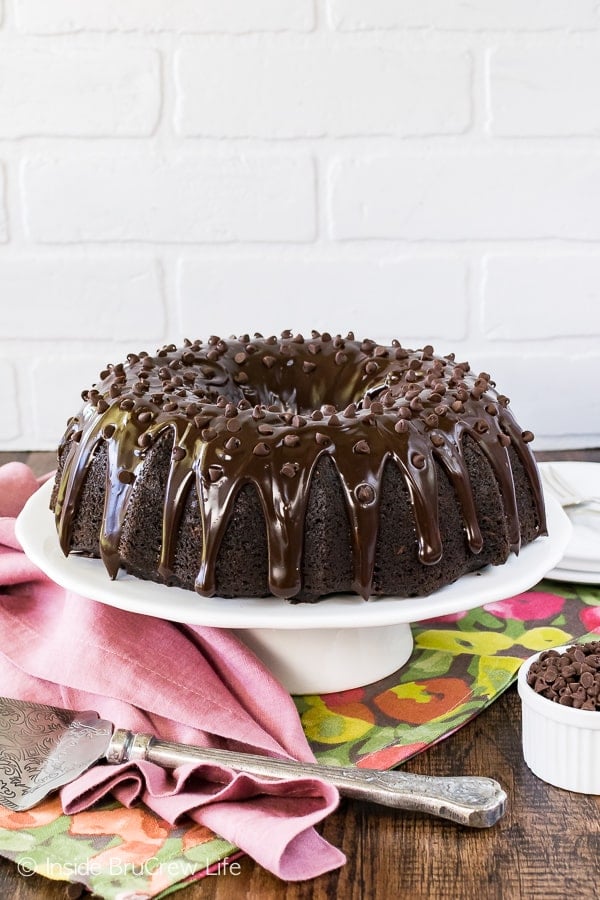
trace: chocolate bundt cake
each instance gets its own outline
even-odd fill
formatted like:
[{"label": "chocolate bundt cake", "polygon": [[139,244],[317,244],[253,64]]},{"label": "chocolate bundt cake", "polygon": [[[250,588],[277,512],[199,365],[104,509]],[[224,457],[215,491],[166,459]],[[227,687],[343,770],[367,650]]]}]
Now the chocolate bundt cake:
[{"label": "chocolate bundt cake", "polygon": [[278,597],[312,602],[332,593],[353,592],[363,596],[425,596],[471,571],[502,563],[546,530],[544,508],[536,464],[528,445],[533,434],[521,430],[487,372],[473,375],[467,362],[456,363],[454,355],[436,356],[431,345],[413,352],[394,340],[389,346],[314,331],[310,339],[285,331],[280,339],[259,334],[165,346],[154,355],[130,353],[126,362],[108,366],[93,389],[83,392],[84,407],[69,423],[60,446],[52,502],[62,551],[101,558],[113,579],[121,568],[138,577],[222,597]]}]

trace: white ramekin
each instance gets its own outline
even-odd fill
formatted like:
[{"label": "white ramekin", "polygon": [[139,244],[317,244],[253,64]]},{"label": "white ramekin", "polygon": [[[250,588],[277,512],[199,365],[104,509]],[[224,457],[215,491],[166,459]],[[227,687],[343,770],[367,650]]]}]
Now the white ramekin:
[{"label": "white ramekin", "polygon": [[[589,794],[600,794],[600,711],[576,709],[558,704],[542,696],[527,684],[527,674],[531,665],[541,654],[537,653],[526,661],[521,667],[518,674],[518,690],[522,703],[522,742],[525,762],[535,775],[550,784],[567,790]],[[561,653],[573,644],[552,648]]]}]

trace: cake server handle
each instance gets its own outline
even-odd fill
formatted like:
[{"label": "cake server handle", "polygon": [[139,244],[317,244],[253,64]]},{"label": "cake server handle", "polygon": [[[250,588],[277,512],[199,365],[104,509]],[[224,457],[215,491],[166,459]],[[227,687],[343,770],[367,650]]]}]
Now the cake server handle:
[{"label": "cake server handle", "polygon": [[105,757],[109,763],[116,764],[134,760],[148,760],[168,769],[195,762],[219,764],[234,770],[263,777],[278,779],[306,777],[320,779],[338,788],[341,795],[396,808],[426,813],[466,826],[484,828],[495,824],[505,811],[507,797],[501,786],[494,779],[476,776],[437,777],[400,772],[299,762],[218,749],[196,747],[158,739],[149,734],[135,734],[125,729],[115,729]]}]

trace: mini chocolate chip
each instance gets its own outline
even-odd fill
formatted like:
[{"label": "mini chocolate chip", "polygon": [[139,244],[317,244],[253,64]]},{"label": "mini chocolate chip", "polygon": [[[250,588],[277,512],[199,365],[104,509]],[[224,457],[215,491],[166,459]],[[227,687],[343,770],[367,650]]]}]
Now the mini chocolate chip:
[{"label": "mini chocolate chip", "polygon": [[432,433],[430,436],[431,443],[436,447],[439,448],[443,446],[445,442],[443,437],[436,433]]},{"label": "mini chocolate chip", "polygon": [[365,370],[367,374],[375,374],[378,370],[378,366],[376,362],[369,360],[365,366]]},{"label": "mini chocolate chip", "polygon": [[303,417],[298,415],[294,415],[290,423],[296,428],[302,428],[307,424],[307,420]]},{"label": "mini chocolate chip", "polygon": [[293,434],[286,434],[283,439],[284,444],[289,447],[293,447],[297,446],[300,442],[300,436]]},{"label": "mini chocolate chip", "polygon": [[243,371],[233,374],[233,380],[238,384],[243,384],[248,382],[249,378],[247,373]]},{"label": "mini chocolate chip", "polygon": [[237,353],[236,353],[234,357],[234,361],[239,365],[243,365],[246,361],[248,357],[246,353],[242,351]]},{"label": "mini chocolate chip", "polygon": [[144,410],[139,413],[137,418],[140,423],[145,424],[153,420],[153,413],[148,410]]},{"label": "mini chocolate chip", "polygon": [[280,471],[281,474],[289,478],[295,477],[296,473],[296,469],[294,465],[290,462],[286,462],[282,467]]},{"label": "mini chocolate chip", "polygon": [[257,426],[257,430],[260,434],[267,435],[271,435],[274,433],[274,429],[271,425],[265,424],[260,424]]},{"label": "mini chocolate chip", "polygon": [[504,447],[510,446],[511,442],[511,438],[507,435],[505,433],[501,433],[499,434],[498,435],[498,440],[500,444]]},{"label": "mini chocolate chip", "polygon": [[239,448],[241,444],[240,440],[232,436],[225,443],[225,448],[230,451],[233,451]]},{"label": "mini chocolate chip", "polygon": [[379,401],[372,401],[370,408],[371,412],[375,415],[382,415],[384,411],[383,404]]},{"label": "mini chocolate chip", "polygon": [[331,442],[330,438],[326,435],[316,431],[315,438],[316,443],[322,446],[328,446]]},{"label": "mini chocolate chip", "polygon": [[480,434],[486,434],[489,430],[489,424],[484,420],[480,419],[475,422],[474,427],[475,431]]},{"label": "mini chocolate chip", "polygon": [[416,452],[412,454],[411,461],[413,466],[418,469],[424,469],[426,462],[425,457],[421,454]]},{"label": "mini chocolate chip", "polygon": [[261,406],[256,405],[253,409],[252,414],[252,418],[256,420],[265,418],[265,412]]},{"label": "mini chocolate chip", "polygon": [[312,372],[316,369],[316,364],[307,360],[305,360],[302,365],[303,371],[308,374]]},{"label": "mini chocolate chip", "polygon": [[323,420],[324,416],[322,411],[320,410],[314,410],[311,414],[311,419],[314,421],[319,421]]},{"label": "mini chocolate chip", "polygon": [[209,442],[217,437],[217,431],[212,428],[205,428],[201,433],[202,438],[205,442]]},{"label": "mini chocolate chip", "polygon": [[[102,430],[102,437],[106,440],[110,439],[113,435],[116,429],[115,424],[107,424]],[[81,431],[79,434],[81,435]]]},{"label": "mini chocolate chip", "polygon": [[307,345],[307,348],[312,355],[315,355],[321,352],[321,347],[319,344],[313,343],[312,342]]},{"label": "mini chocolate chip", "polygon": [[135,474],[129,470],[121,469],[118,474],[118,480],[123,484],[132,484],[135,480]]},{"label": "mini chocolate chip", "polygon": [[355,403],[350,403],[346,408],[343,413],[344,417],[349,418],[356,418],[356,412],[357,408]]},{"label": "mini chocolate chip", "polygon": [[100,398],[97,403],[97,409],[99,413],[103,413],[107,411],[109,408],[109,404],[102,398]]},{"label": "mini chocolate chip", "polygon": [[223,475],[223,468],[219,465],[213,465],[208,466],[208,473],[210,481],[214,483],[221,479]]},{"label": "mini chocolate chip", "polygon": [[375,491],[373,487],[366,483],[362,483],[356,486],[354,493],[357,499],[360,503],[366,505],[372,502],[375,498]]},{"label": "mini chocolate chip", "polygon": [[232,418],[238,416],[238,410],[236,406],[232,403],[228,403],[225,408],[225,416],[228,418]]},{"label": "mini chocolate chip", "polygon": [[345,364],[348,360],[348,356],[341,350],[336,353],[334,360],[337,365],[341,365]]},{"label": "mini chocolate chip", "polygon": [[262,442],[258,442],[253,449],[253,454],[259,456],[264,456],[269,455],[270,449],[266,443]]},{"label": "mini chocolate chip", "polygon": [[534,435],[531,431],[527,430],[521,433],[523,434],[521,435],[522,439],[525,443],[528,443],[534,440]]},{"label": "mini chocolate chip", "polygon": [[331,427],[332,426],[336,427],[341,425],[341,422],[337,414],[333,413],[329,418],[328,423]]},{"label": "mini chocolate chip", "polygon": [[371,450],[369,445],[366,440],[360,440],[354,444],[353,448],[353,452],[357,454],[370,454]]},{"label": "mini chocolate chip", "polygon": [[186,456],[186,452],[185,448],[178,445],[174,446],[171,454],[173,459],[177,461],[182,460]]},{"label": "mini chocolate chip", "polygon": [[162,408],[164,412],[172,412],[178,409],[178,405],[177,402],[172,401],[168,401],[170,402],[165,403]]},{"label": "mini chocolate chip", "polygon": [[270,369],[276,362],[276,361],[275,357],[268,355],[262,357],[261,361],[266,367]]},{"label": "mini chocolate chip", "polygon": [[236,433],[240,431],[242,426],[237,418],[227,419],[226,430],[231,433]]},{"label": "mini chocolate chip", "polygon": [[394,426],[394,430],[398,433],[408,433],[409,429],[408,421],[402,418],[396,422]]}]

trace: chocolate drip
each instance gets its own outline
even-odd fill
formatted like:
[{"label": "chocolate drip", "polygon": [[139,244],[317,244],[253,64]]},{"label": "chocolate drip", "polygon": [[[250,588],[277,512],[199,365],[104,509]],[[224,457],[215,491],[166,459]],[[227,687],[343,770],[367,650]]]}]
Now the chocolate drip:
[{"label": "chocolate drip", "polygon": [[524,436],[486,373],[474,376],[466,363],[456,364],[452,357],[437,357],[430,346],[417,351],[341,337],[314,333],[311,340],[285,332],[280,339],[260,336],[187,342],[183,348],[165,347],[154,356],[131,354],[127,363],[108,367],[101,382],[83,396],[86,402],[81,414],[69,424],[62,443],[69,449],[58,489],[55,510],[62,550],[69,553],[74,515],[96,448],[104,441],[109,451],[100,553],[112,578],[121,566],[119,547],[128,506],[148,450],[168,429],[173,433],[173,449],[166,485],[159,570],[161,580],[172,581],[177,534],[189,490],[198,491],[203,543],[195,589],[206,597],[216,593],[215,572],[221,544],[241,488],[250,483],[256,488],[264,514],[268,548],[269,590],[276,596],[291,598],[301,592],[305,513],[314,469],[322,454],[330,454],[342,486],[352,534],[354,569],[353,589],[367,599],[372,592],[383,467],[391,459],[403,475],[411,499],[420,562],[435,566],[444,556],[438,518],[437,463],[445,469],[461,506],[467,544],[474,555],[482,550],[482,537],[462,448],[465,435],[473,439],[488,459],[500,488],[511,550],[519,552],[520,534],[514,483],[506,445],[512,443],[532,483],[540,534],[545,532],[544,506],[537,468]]}]

